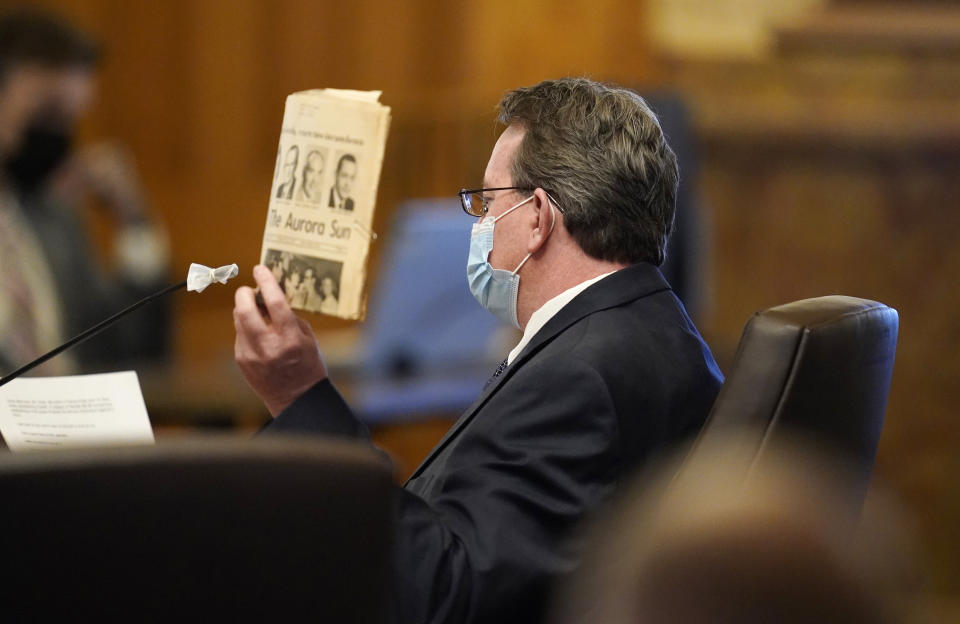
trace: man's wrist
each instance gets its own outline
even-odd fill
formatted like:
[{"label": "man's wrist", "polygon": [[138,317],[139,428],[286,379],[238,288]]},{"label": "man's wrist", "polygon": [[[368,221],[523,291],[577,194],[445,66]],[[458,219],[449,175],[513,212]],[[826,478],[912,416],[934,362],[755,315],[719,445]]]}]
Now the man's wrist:
[{"label": "man's wrist", "polygon": [[261,431],[265,434],[300,434],[334,436],[370,440],[369,432],[365,425],[357,419],[328,378],[325,378],[315,384],[276,417],[267,423]]},{"label": "man's wrist", "polygon": [[312,388],[318,384],[328,379],[325,370],[312,376],[300,386],[293,390],[285,393],[281,396],[271,397],[263,397],[264,403],[272,417],[275,418],[284,411]]}]

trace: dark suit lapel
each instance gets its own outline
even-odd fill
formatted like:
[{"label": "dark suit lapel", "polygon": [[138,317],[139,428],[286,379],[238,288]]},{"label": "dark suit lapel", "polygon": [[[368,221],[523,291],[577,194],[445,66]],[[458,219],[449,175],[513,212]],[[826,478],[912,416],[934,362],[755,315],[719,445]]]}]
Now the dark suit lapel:
[{"label": "dark suit lapel", "polygon": [[514,361],[513,366],[518,365],[530,358],[543,346],[576,322],[595,312],[620,306],[626,303],[671,288],[655,266],[644,263],[624,268],[588,288],[572,300],[542,327]]},{"label": "dark suit lapel", "polygon": [[658,269],[651,264],[641,263],[620,270],[586,289],[565,306],[542,327],[513,362],[485,388],[475,401],[452,426],[414,472],[410,479],[418,477],[440,452],[472,419],[485,404],[513,374],[522,365],[544,346],[569,327],[594,312],[619,306],[630,301],[670,288]]},{"label": "dark suit lapel", "polygon": [[516,368],[517,361],[515,361],[485,387],[479,396],[470,407],[468,407],[430,452],[413,473],[410,479],[417,477],[432,461],[437,454],[461,431],[477,412],[507,379]]}]

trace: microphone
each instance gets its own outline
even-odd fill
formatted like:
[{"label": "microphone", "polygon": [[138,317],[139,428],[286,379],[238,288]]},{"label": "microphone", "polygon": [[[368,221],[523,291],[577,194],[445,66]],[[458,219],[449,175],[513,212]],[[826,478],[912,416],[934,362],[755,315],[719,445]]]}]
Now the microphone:
[{"label": "microphone", "polygon": [[236,264],[227,265],[213,269],[200,264],[192,263],[188,270],[187,280],[167,287],[142,299],[82,332],[64,343],[21,367],[4,377],[0,378],[0,387],[43,363],[62,352],[92,337],[112,325],[125,316],[146,304],[167,294],[186,287],[188,291],[200,292],[214,281],[224,284],[230,279],[236,276],[239,272]]}]

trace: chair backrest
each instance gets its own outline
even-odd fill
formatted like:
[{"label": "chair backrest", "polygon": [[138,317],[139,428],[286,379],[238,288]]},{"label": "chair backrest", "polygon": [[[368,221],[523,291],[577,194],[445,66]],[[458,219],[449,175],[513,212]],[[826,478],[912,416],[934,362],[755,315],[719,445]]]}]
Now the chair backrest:
[{"label": "chair backrest", "polygon": [[372,450],[344,442],[273,440],[211,440],[105,450],[69,451],[0,456],[0,533],[3,537],[4,607],[7,614],[29,613],[28,619],[49,619],[68,615],[72,619],[126,619],[132,621],[175,621],[211,617],[218,620],[382,622],[389,592],[391,475],[386,463]]},{"label": "chair backrest", "polygon": [[368,321],[364,327],[360,360],[351,389],[351,405],[360,418],[371,423],[395,422],[430,414],[456,415],[471,404],[503,355],[494,345],[501,322],[476,303],[468,288],[465,269],[473,220],[464,214],[457,199],[453,198],[411,200],[398,207],[375,287],[370,297]]},{"label": "chair backrest", "polygon": [[704,442],[734,433],[740,445],[746,445],[758,460],[777,443],[797,436],[825,451],[840,455],[849,468],[849,502],[859,510],[869,482],[885,413],[895,355],[898,327],[898,313],[882,303],[845,296],[825,296],[782,305],[757,313],[745,326],[734,362],[693,451]]},{"label": "chair backrest", "polygon": [[469,290],[465,274],[471,228],[475,220],[464,214],[456,197],[446,199],[423,199],[406,201],[398,207],[374,289],[370,296],[368,321],[364,327],[361,361],[363,371],[370,375],[412,374],[445,370],[479,362],[496,365],[499,359],[490,357],[488,344],[500,324],[495,317],[478,305]]}]

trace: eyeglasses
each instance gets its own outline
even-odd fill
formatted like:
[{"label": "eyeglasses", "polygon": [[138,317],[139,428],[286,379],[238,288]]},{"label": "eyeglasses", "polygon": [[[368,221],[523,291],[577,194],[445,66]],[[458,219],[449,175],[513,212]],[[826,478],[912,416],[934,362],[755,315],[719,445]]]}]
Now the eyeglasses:
[{"label": "eyeglasses", "polygon": [[462,189],[458,192],[463,210],[469,215],[475,217],[482,217],[486,215],[488,211],[488,205],[491,200],[484,196],[484,192],[504,190],[521,190],[530,191],[535,190],[525,187],[499,187],[495,188]]}]

